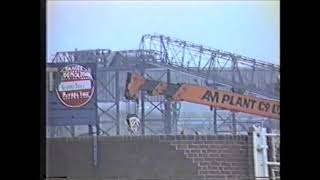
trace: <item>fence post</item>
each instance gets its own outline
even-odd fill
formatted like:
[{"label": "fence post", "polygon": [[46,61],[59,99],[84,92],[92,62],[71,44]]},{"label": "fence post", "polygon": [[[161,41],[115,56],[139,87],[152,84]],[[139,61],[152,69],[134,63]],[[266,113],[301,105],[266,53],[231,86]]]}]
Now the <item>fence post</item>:
[{"label": "fence post", "polygon": [[267,151],[268,149],[266,135],[266,130],[265,128],[253,126],[253,133],[252,131],[253,139],[253,150],[254,168],[254,172],[255,178],[256,180],[265,179],[265,178],[269,177],[268,166],[268,160]]}]

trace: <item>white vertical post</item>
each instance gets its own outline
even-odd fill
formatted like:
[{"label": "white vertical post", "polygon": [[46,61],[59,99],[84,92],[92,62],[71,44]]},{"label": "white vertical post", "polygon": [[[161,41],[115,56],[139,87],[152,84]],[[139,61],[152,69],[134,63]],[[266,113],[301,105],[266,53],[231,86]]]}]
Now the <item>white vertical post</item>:
[{"label": "white vertical post", "polygon": [[267,177],[269,177],[268,166],[267,161],[268,163],[267,151],[268,147],[267,144],[266,133],[266,129],[261,127],[258,127],[254,126],[253,129],[253,149],[254,167],[254,171],[255,179],[258,180],[262,178],[264,179]]},{"label": "white vertical post", "polygon": [[58,72],[58,68],[47,67],[46,70],[49,75],[49,81],[48,79],[49,83],[48,81],[49,85],[49,91],[53,91],[54,89],[54,84],[53,73],[54,73]]}]

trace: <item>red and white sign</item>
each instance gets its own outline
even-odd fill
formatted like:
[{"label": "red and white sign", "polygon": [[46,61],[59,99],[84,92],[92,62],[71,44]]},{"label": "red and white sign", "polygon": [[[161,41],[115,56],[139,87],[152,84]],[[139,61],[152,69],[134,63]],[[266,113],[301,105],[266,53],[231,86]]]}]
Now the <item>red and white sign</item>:
[{"label": "red and white sign", "polygon": [[93,78],[91,74],[88,69],[83,66],[75,64],[70,64],[72,65],[68,65],[61,69],[60,74],[61,72],[61,81],[56,90],[58,98],[65,106],[70,107],[81,107],[85,105],[90,101],[93,96],[94,92],[94,87]]}]

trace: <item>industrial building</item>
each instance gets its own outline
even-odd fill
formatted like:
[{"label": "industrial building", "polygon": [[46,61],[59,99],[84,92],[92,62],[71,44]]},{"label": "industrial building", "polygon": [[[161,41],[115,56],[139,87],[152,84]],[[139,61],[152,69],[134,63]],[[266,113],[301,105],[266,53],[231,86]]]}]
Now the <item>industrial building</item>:
[{"label": "industrial building", "polygon": [[[79,50],[64,52],[57,52],[55,56],[47,61],[48,65],[66,63],[90,63],[95,65],[93,76],[95,80],[96,94],[95,108],[96,114],[95,124],[77,124],[76,122],[60,124],[50,123],[51,119],[47,118],[47,136],[52,142],[56,138],[86,138],[92,136],[102,136],[106,138],[130,136],[126,122],[127,115],[131,113],[137,114],[141,121],[141,126],[136,136],[148,136],[178,137],[182,134],[192,136],[197,135],[205,137],[207,141],[211,137],[226,136],[239,137],[245,137],[244,141],[248,141],[252,127],[266,128],[269,134],[279,133],[279,120],[236,112],[225,109],[211,109],[206,106],[184,102],[175,102],[167,100],[164,96],[150,96],[142,91],[137,102],[128,101],[124,98],[127,73],[132,72],[140,73],[146,78],[171,83],[182,83],[217,89],[270,100],[279,100],[279,66],[271,63],[216,49],[159,34],[146,35],[141,38],[140,45],[136,50],[113,51],[108,49]],[[48,70],[47,75],[47,90],[49,94],[55,95],[54,85],[56,76]],[[275,145],[279,148],[279,141],[272,141]],[[242,138],[233,140],[241,144]],[[246,156],[250,156],[250,152],[246,150]],[[278,155],[278,151],[273,153],[273,157]],[[51,111],[49,102],[47,111]],[[139,141],[137,138],[132,141]]]}]

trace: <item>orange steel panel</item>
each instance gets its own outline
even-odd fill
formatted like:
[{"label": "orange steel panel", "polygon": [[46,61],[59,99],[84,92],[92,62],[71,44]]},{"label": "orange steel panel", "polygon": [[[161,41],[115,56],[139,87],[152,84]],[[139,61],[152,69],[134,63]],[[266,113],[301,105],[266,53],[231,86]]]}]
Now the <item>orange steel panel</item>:
[{"label": "orange steel panel", "polygon": [[159,83],[155,88],[152,93],[153,96],[161,95],[164,94],[164,93],[167,89],[167,84],[163,83]]},{"label": "orange steel panel", "polygon": [[141,76],[137,74],[132,74],[131,78],[128,85],[127,86],[129,93],[130,98],[138,98],[138,95],[141,88],[145,83],[145,81],[144,77]]}]

